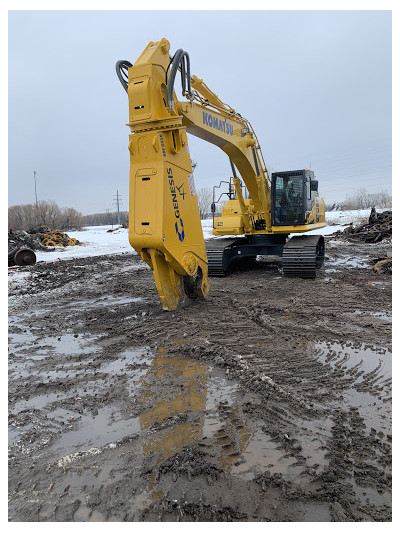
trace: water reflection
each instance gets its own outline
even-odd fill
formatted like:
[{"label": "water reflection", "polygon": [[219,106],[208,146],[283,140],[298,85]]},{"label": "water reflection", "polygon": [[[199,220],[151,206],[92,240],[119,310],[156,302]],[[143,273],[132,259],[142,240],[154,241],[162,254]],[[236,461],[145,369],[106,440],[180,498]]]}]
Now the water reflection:
[{"label": "water reflection", "polygon": [[[147,430],[153,427],[160,430],[148,437],[143,445],[143,451],[146,456],[154,458],[153,469],[146,492],[151,492],[157,484],[156,473],[161,463],[185,447],[200,443],[206,439],[214,444],[217,451],[216,461],[227,471],[231,471],[232,467],[237,464],[248,445],[253,434],[246,421],[241,417],[238,406],[232,407],[237,386],[229,384],[220,370],[211,369],[209,363],[178,356],[166,356],[166,348],[160,347],[148,370],[144,380],[141,395],[144,400],[151,403],[152,407],[139,417],[141,430]],[[179,416],[178,420],[171,418]]]}]

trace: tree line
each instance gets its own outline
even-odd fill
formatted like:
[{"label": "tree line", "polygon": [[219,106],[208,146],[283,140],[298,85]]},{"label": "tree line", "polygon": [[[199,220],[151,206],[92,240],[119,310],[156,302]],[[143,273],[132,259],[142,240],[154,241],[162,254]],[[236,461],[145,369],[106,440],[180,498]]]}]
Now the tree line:
[{"label": "tree line", "polygon": [[8,208],[8,223],[9,229],[31,231],[36,229],[43,225],[48,226],[52,229],[59,229],[65,231],[79,229],[82,227],[82,214],[75,209],[70,207],[62,208],[57,205],[54,201],[40,201],[36,204],[15,205]]},{"label": "tree line", "polygon": [[385,191],[382,191],[374,193],[368,193],[365,188],[358,188],[353,195],[347,195],[346,199],[342,202],[326,203],[326,210],[337,209],[344,210],[365,209],[369,209],[373,207],[378,208],[392,208],[392,196]]},{"label": "tree line", "polygon": [[[82,217],[82,222],[83,226],[89,226],[112,225],[116,225],[118,222],[117,213],[113,212],[103,212],[99,213],[84,215]],[[128,224],[128,211],[120,211],[120,220],[121,224]]]}]

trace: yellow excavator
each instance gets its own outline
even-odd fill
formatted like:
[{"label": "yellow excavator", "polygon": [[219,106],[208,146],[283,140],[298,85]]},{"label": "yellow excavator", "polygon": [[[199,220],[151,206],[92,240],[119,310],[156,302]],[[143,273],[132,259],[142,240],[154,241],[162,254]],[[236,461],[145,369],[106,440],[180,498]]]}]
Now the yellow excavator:
[{"label": "yellow excavator", "polygon": [[[281,255],[283,276],[315,278],[317,270],[324,262],[324,238],[318,235],[288,236],[296,233],[300,234],[326,226],[324,200],[318,196],[318,183],[310,169],[269,173],[256,135],[250,123],[217,96],[203,81],[191,73],[189,53],[179,48],[171,58],[169,41],[164,38],[157,42],[150,42],[133,65],[124,59],[116,63],[117,76],[128,95],[129,105],[130,196],[129,201],[129,242],[153,271],[163,310],[174,310],[190,298],[206,298],[209,288],[208,276],[226,276],[236,262],[263,255]],[[222,196],[216,197],[216,192],[224,182],[215,187],[211,209],[213,216],[213,234],[222,238],[209,240],[206,250],[193,176],[187,132],[221,148],[229,157],[232,173],[226,193],[228,200],[222,208],[221,216],[216,216],[217,206]],[[178,71],[185,101],[178,101],[174,88]]]}]

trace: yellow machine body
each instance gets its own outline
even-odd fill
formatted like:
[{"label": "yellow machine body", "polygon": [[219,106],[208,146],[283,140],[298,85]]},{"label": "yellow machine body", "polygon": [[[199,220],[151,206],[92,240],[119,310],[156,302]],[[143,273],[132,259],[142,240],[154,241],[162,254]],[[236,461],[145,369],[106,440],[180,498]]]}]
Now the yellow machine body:
[{"label": "yellow machine body", "polygon": [[[173,59],[169,57],[170,44],[165,38],[157,42],[150,42],[135,63],[119,62],[128,64],[126,85],[129,101],[129,125],[131,132],[129,143],[130,163],[129,236],[130,243],[152,269],[164,310],[174,310],[189,297],[206,297],[209,289],[207,257],[193,177],[187,137],[187,132],[219,147],[229,156],[234,174],[233,183],[236,195],[222,209],[222,216],[215,218],[213,235],[246,235],[302,233],[325,225],[324,203],[321,198],[315,198],[311,213],[303,224],[295,226],[271,226],[271,183],[259,143],[251,124],[218,98],[202,80],[185,71],[184,59],[176,68],[176,54],[188,57],[186,52],[178,49]],[[188,91],[182,90],[188,100],[179,102],[174,91],[172,97],[170,79],[174,82],[177,70],[181,70],[182,84],[188,83]],[[235,168],[239,172],[251,199],[244,199]]]},{"label": "yellow machine body", "polygon": [[[278,234],[303,233],[326,226],[325,217],[325,207],[324,200],[320,197],[316,197],[310,214],[306,219],[304,224],[280,226],[271,226],[271,230],[264,229],[250,232],[246,231],[245,220],[241,212],[241,207],[239,201],[235,199],[228,201],[222,208],[221,216],[214,218],[214,227],[212,233],[217,236],[228,235],[261,234]],[[250,215],[254,213],[254,205],[251,199],[245,199],[244,203]]]}]

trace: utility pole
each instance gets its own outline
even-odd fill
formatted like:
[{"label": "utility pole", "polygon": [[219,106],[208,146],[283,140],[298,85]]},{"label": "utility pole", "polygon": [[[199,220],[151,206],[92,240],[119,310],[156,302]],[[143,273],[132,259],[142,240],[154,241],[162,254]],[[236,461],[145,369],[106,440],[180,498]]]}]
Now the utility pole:
[{"label": "utility pole", "polygon": [[111,224],[113,229],[113,227],[112,216],[110,220],[110,209],[105,209],[105,210],[107,214],[107,224]]},{"label": "utility pole", "polygon": [[114,195],[114,202],[117,208],[117,222],[119,226],[120,224],[120,205],[122,204],[122,200],[120,195],[119,197],[119,193],[117,189],[117,193],[116,198]]},{"label": "utility pole", "polygon": [[35,197],[36,209],[37,211],[38,205],[37,196],[36,179],[36,171],[33,171],[34,177],[35,193]]}]

